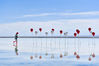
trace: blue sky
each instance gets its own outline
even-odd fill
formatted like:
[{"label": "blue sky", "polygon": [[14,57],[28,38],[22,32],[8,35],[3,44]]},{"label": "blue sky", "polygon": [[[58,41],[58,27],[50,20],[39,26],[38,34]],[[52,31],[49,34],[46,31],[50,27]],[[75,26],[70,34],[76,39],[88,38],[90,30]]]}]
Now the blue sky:
[{"label": "blue sky", "polygon": [[99,0],[0,0],[0,23],[8,23],[13,22],[28,21],[49,21],[54,20],[69,19],[98,19],[99,17]]}]

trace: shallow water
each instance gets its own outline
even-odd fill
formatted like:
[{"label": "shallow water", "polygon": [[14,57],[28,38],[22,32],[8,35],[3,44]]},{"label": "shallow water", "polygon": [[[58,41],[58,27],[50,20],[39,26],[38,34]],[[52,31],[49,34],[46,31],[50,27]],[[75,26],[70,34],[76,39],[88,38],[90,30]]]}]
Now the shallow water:
[{"label": "shallow water", "polygon": [[[19,43],[18,47],[19,51],[19,55],[17,57],[14,51],[14,47],[12,45],[13,39],[0,39],[1,43],[0,41],[0,66],[51,66],[49,65],[54,66],[99,66],[99,57],[98,50],[99,52],[98,47],[99,47],[98,43],[98,39],[95,39],[96,45],[95,49],[96,55],[96,56],[90,63],[88,60],[89,55],[88,50],[88,41],[91,45],[91,39],[80,39],[81,43],[81,48],[80,46],[81,50],[80,48],[81,57],[78,61],[75,57],[74,55],[73,57],[74,46],[73,48],[74,44],[74,39],[68,39],[69,49],[69,55],[65,57],[62,58],[64,59],[60,59],[58,54],[57,52],[59,51],[55,50],[55,51],[52,52],[54,53],[56,51],[55,56],[55,58],[53,60],[51,59],[50,58],[51,55],[50,54],[46,57],[44,53],[46,52],[44,51],[42,53],[43,58],[41,60],[37,58],[35,58],[32,60],[30,60],[30,56],[35,54],[36,52],[33,53],[31,50],[33,49],[34,50],[32,46],[33,42],[32,40],[36,40],[34,39],[19,39]],[[59,39],[53,39],[52,43],[53,41],[53,44],[55,44],[54,43],[56,40],[56,44],[58,44]],[[45,39],[42,39],[43,42],[43,51],[45,48],[44,44],[45,46],[46,42],[45,44]],[[64,45],[64,40],[65,39],[61,39],[61,44],[62,46],[63,44],[62,49]],[[39,40],[36,42],[38,42],[38,46],[39,48],[40,40],[41,39],[36,39]],[[46,40],[48,41],[48,44],[50,44],[50,39]],[[38,50],[38,54],[40,55],[40,50]],[[57,48],[58,50],[58,45]],[[55,45],[52,45],[54,46],[55,46]],[[35,44],[35,41],[34,42]],[[54,48],[56,47],[53,47]]]},{"label": "shallow water", "polygon": [[54,66],[62,66],[60,65],[65,66],[98,66],[99,64],[99,56],[96,56],[96,58],[94,58],[90,63],[87,58],[89,56],[81,56],[81,58],[79,60],[75,59],[75,56],[71,56],[63,57],[63,59],[60,59],[56,57],[56,58],[52,60],[53,59],[48,58],[49,56],[48,57],[44,56],[43,55],[43,59],[41,59],[41,60],[36,58],[32,60],[30,60],[30,57],[29,59],[31,53],[22,53],[24,52],[20,53],[19,57],[18,55],[17,57],[13,51],[2,51],[4,50],[0,51],[0,65],[3,66],[51,66],[49,65]]}]

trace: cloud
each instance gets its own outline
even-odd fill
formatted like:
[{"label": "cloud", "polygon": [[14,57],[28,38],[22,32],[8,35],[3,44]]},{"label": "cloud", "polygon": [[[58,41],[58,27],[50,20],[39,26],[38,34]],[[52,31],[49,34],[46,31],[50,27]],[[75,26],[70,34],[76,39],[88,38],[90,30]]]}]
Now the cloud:
[{"label": "cloud", "polygon": [[92,12],[84,12],[72,13],[62,13],[59,15],[99,15],[99,11],[94,11]]},{"label": "cloud", "polygon": [[55,15],[51,13],[41,13],[43,14],[39,14],[29,15],[25,15],[22,17],[37,17],[44,16]]},{"label": "cloud", "polygon": [[17,18],[21,18],[32,17],[42,17],[46,16],[55,15],[54,13],[43,13],[39,14],[32,14],[24,15],[20,17],[15,17]]},{"label": "cloud", "polygon": [[46,13],[34,14],[30,14],[24,15],[20,17],[16,17],[18,18],[22,18],[33,17],[39,17],[52,16],[78,16],[76,15],[80,16],[93,15],[91,16],[95,15],[95,16],[99,15],[99,11],[90,11],[88,12],[81,12],[69,13]]}]

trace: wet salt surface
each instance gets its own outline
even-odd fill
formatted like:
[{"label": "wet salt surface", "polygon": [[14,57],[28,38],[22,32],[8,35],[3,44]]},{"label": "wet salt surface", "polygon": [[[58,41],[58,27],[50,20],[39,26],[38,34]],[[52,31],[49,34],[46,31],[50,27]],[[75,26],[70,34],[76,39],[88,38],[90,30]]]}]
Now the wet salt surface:
[{"label": "wet salt surface", "polygon": [[99,56],[95,56],[97,57],[95,58],[90,62],[88,60],[88,56],[84,55],[86,56],[80,56],[82,57],[78,60],[76,60],[75,56],[69,56],[65,57],[62,59],[57,58],[57,57],[54,59],[53,60],[49,58],[50,56],[51,55],[47,56],[49,57],[43,56],[43,59],[40,60],[36,58],[32,60],[30,60],[30,57],[31,53],[21,52],[19,56],[16,56],[14,52],[15,51],[8,51],[0,50],[0,66],[51,66],[49,65],[54,66],[62,66],[60,65],[65,66],[99,66]]},{"label": "wet salt surface", "polygon": [[[98,39],[96,39],[96,50],[95,48],[96,53],[97,53],[95,58],[91,60],[93,61],[89,62],[88,60],[89,54],[88,51],[89,53],[88,48],[88,40],[89,40],[90,45],[91,44],[91,40],[90,39],[82,39],[81,40],[82,44],[81,42],[81,46],[80,53],[81,51],[80,55],[81,53],[80,57],[81,56],[80,60],[77,60],[73,54],[74,49],[73,46],[74,46],[73,43],[74,45],[73,41],[74,41],[73,39],[69,39],[69,50],[71,54],[69,56],[65,57],[62,58],[64,59],[59,59],[59,55],[55,55],[55,59],[51,60],[53,59],[50,59],[50,55],[46,57],[43,53],[43,58],[44,59],[40,60],[36,58],[32,60],[30,60],[30,56],[34,53],[32,52],[31,51],[33,47],[32,46],[33,41],[32,43],[32,39],[19,39],[19,43],[18,47],[19,51],[19,56],[16,56],[14,51],[14,47],[11,45],[13,45],[12,43],[14,39],[0,39],[1,43],[0,41],[0,66],[99,66],[99,48]],[[38,44],[40,44],[40,40],[39,38]],[[55,41],[57,42],[60,40],[58,39]],[[48,44],[50,43],[49,41],[51,40],[48,40]],[[45,41],[44,41],[43,45],[45,45]],[[60,41],[62,42],[65,40]],[[60,44],[63,45],[63,43]],[[44,39],[43,39],[42,40],[46,40]],[[87,52],[88,54],[86,54]]]}]

